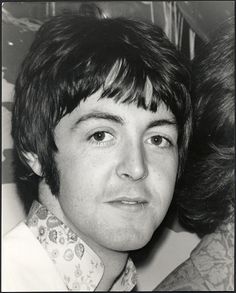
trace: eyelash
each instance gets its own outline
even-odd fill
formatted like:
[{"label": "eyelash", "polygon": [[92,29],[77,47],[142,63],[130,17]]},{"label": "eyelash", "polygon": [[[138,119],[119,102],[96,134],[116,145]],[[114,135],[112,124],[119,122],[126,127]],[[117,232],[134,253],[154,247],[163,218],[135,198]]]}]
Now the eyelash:
[{"label": "eyelash", "polygon": [[160,144],[164,141],[167,143],[167,146],[163,146],[157,145],[156,144],[151,142],[150,144],[154,144],[153,145],[158,147],[161,148],[169,148],[173,146],[173,144],[171,140],[161,135],[155,135],[153,136],[148,139],[147,140],[147,141],[157,138],[161,138],[162,140]]},{"label": "eyelash", "polygon": [[113,139],[111,139],[107,141],[99,141],[94,138],[95,135],[98,134],[105,134],[105,135],[107,134],[113,137],[115,137],[112,134],[106,131],[97,131],[88,137],[88,141],[93,144],[98,145],[98,146],[111,144],[113,141]]}]

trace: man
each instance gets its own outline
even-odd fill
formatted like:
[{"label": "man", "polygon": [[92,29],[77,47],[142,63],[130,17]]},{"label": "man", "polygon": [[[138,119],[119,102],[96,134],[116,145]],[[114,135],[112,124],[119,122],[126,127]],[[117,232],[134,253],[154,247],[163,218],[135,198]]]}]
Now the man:
[{"label": "man", "polygon": [[44,24],[40,29],[22,66],[15,88],[15,103],[13,113],[12,132],[17,153],[25,168],[24,178],[29,180],[35,176],[39,179],[38,194],[35,198],[25,223],[21,223],[4,239],[3,258],[3,290],[26,291],[44,290],[109,291],[130,291],[135,285],[135,268],[128,256],[129,251],[141,248],[148,242],[164,217],[171,201],[177,176],[181,173],[191,130],[191,107],[189,95],[189,72],[179,54],[160,29],[150,24],[123,19],[99,19],[67,15],[54,18]]},{"label": "man", "polygon": [[212,39],[193,63],[194,89],[193,93],[194,127],[189,159],[184,178],[184,186],[178,197],[179,215],[181,220],[188,228],[197,233],[203,238],[192,252],[189,258],[171,273],[155,290],[160,291],[234,291],[234,213],[235,193],[234,188],[235,176],[234,172],[235,168],[235,142],[234,138],[235,128],[235,101],[234,54],[235,50],[234,43],[235,38],[234,25],[234,19],[230,19],[219,28]]}]

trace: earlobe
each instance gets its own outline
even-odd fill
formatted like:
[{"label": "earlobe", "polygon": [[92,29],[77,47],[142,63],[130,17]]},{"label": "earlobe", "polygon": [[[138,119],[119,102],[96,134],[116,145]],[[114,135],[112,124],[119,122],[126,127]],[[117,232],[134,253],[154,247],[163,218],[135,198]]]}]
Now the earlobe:
[{"label": "earlobe", "polygon": [[33,172],[39,176],[42,176],[42,170],[41,165],[38,159],[38,156],[35,154],[30,152],[26,152],[25,154],[24,152],[24,155],[27,160],[28,165],[30,166]]}]

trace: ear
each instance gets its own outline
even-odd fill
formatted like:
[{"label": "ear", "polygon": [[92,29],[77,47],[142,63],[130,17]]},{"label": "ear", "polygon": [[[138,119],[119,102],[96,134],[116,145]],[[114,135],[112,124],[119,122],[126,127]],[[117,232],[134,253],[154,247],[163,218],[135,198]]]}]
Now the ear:
[{"label": "ear", "polygon": [[25,152],[24,155],[27,160],[28,165],[30,166],[34,173],[38,175],[38,176],[42,176],[42,170],[41,165],[38,159],[38,156],[36,154],[28,152]]}]

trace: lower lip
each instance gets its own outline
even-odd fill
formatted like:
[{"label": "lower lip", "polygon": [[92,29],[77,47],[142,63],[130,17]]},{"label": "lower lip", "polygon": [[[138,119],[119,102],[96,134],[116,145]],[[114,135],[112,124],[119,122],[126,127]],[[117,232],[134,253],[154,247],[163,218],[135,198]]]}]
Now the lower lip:
[{"label": "lower lip", "polygon": [[145,209],[147,205],[147,203],[138,203],[132,204],[124,203],[120,201],[115,201],[113,202],[109,202],[109,204],[116,208],[128,211],[132,211],[134,212],[141,211]]}]

